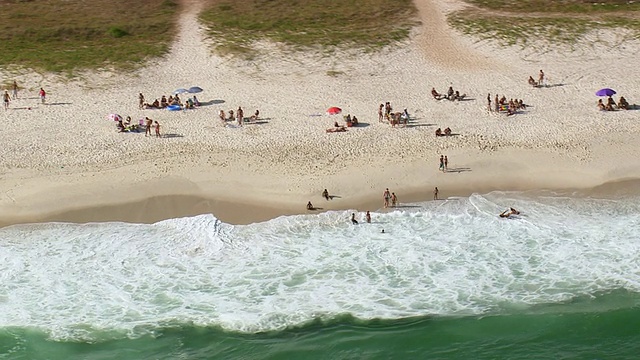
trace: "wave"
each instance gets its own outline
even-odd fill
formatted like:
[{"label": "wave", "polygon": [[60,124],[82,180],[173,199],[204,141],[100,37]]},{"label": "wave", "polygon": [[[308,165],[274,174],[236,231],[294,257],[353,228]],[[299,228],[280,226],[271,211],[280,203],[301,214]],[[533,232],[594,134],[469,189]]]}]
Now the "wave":
[{"label": "wave", "polygon": [[[640,293],[640,269],[635,257],[640,247],[636,235],[640,229],[640,207],[634,199],[610,200],[543,196],[529,197],[522,193],[494,193],[420,204],[385,213],[373,213],[373,223],[354,226],[349,221],[351,211],[329,212],[317,215],[287,216],[256,224],[237,226],[223,223],[211,215],[168,220],[152,224],[103,223],[83,224],[55,223],[11,226],[0,230],[0,280],[7,285],[0,293],[0,328],[35,328],[56,339],[92,339],[97,333],[111,333],[137,338],[170,324],[189,324],[244,333],[278,331],[346,316],[363,321],[422,317],[481,316],[526,312],[543,304],[559,304],[617,291]],[[508,205],[524,211],[518,219],[501,219],[495,215]]]}]

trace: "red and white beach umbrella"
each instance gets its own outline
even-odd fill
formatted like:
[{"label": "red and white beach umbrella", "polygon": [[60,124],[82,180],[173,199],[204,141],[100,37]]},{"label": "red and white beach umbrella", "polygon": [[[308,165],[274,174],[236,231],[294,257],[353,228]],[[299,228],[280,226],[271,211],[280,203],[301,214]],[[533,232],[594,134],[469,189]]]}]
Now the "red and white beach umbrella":
[{"label": "red and white beach umbrella", "polygon": [[339,114],[342,112],[342,109],[338,107],[329,107],[331,108],[327,109],[327,113],[330,115],[334,115]]}]

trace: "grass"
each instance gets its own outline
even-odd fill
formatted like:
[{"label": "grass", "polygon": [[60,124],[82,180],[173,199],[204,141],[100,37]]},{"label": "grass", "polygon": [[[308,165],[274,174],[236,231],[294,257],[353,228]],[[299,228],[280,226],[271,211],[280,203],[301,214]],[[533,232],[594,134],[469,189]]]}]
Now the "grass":
[{"label": "grass", "polygon": [[0,64],[5,67],[16,66],[42,71],[62,73],[72,73],[76,70],[93,69],[107,67],[122,69],[134,68],[149,59],[165,54],[172,39],[178,7],[174,0],[141,0],[134,2],[123,0],[0,0]]},{"label": "grass", "polygon": [[212,0],[200,16],[201,21],[208,27],[209,34],[216,44],[218,52],[222,53],[249,56],[256,53],[255,42],[266,40],[295,49],[304,49],[313,48],[332,51],[348,47],[370,50],[378,49],[408,38],[411,30],[417,24],[416,13],[412,0],[219,0]]},{"label": "grass", "polygon": [[624,28],[632,30],[632,37],[640,38],[640,3],[623,0],[603,0],[595,2],[582,0],[547,1],[541,0],[466,0],[472,7],[449,15],[449,23],[455,28],[466,34],[486,39],[496,40],[504,45],[526,45],[533,39],[538,40],[543,39],[555,44],[574,44],[578,39],[594,29],[605,29]]}]

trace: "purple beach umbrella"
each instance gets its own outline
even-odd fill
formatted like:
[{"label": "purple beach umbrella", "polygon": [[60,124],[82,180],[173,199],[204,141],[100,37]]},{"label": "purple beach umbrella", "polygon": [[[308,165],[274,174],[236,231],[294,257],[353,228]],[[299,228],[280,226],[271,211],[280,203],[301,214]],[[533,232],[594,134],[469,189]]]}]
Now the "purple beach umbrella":
[{"label": "purple beach umbrella", "polygon": [[608,88],[604,88],[602,89],[601,89],[596,92],[596,96],[611,96],[617,93],[612,89]]}]

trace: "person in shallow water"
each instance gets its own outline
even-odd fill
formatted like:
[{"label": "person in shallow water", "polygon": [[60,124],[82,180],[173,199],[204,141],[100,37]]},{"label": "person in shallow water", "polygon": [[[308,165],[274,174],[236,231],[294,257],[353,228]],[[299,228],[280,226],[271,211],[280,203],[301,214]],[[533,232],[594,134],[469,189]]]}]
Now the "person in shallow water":
[{"label": "person in shallow water", "polygon": [[358,223],[358,222],[355,218],[355,213],[352,213],[351,220],[352,224],[357,225]]},{"label": "person in shallow water", "polygon": [[509,209],[502,212],[502,213],[498,215],[503,218],[507,218],[511,216],[512,215],[519,215],[520,213],[519,211],[511,207]]}]

